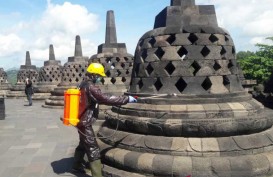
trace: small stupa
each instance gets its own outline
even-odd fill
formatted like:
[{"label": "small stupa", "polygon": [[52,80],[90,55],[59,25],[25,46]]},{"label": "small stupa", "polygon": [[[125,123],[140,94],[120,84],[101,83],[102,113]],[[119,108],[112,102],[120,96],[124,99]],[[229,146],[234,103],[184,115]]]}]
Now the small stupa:
[{"label": "small stupa", "polygon": [[49,60],[45,61],[44,62],[44,66],[40,68],[39,75],[39,79],[37,84],[35,88],[35,93],[33,99],[46,99],[50,97],[51,90],[52,91],[53,91],[61,81],[62,75],[62,70],[61,61],[55,59],[55,55],[53,46],[52,43],[49,47]]},{"label": "small stupa", "polygon": [[53,91],[51,91],[51,95],[47,100],[46,98],[45,103],[42,107],[51,108],[63,108],[64,104],[64,91],[70,88],[76,88],[80,83],[83,79],[85,75],[87,66],[88,66],[88,57],[83,56],[82,51],[81,40],[79,35],[76,36],[75,47],[74,56],[70,57],[68,57],[68,62],[65,63],[62,69],[62,72],[61,81]]},{"label": "small stupa", "polygon": [[26,78],[29,78],[32,82],[32,83],[34,87],[37,83],[39,78],[39,74],[37,69],[36,66],[31,64],[31,60],[29,51],[26,51],[25,65],[22,65],[21,64],[20,69],[17,74],[17,82],[13,87],[12,85],[11,91],[6,95],[9,97],[25,97],[25,82]]},{"label": "small stupa", "polygon": [[[104,77],[99,85],[103,93],[111,94],[116,95],[121,95],[128,90],[131,78],[131,74],[133,66],[133,55],[127,53],[126,43],[118,43],[117,40],[115,20],[114,11],[110,10],[111,11],[107,11],[106,24],[105,43],[98,46],[98,50],[96,55],[91,56],[89,60],[89,64],[93,62],[97,62],[102,64],[104,66],[106,75],[108,77]],[[111,108],[109,106],[101,105],[100,110],[99,118],[104,118],[104,111]]]},{"label": "small stupa", "polygon": [[1,96],[5,97],[8,92],[9,92],[11,88],[11,85],[8,81],[7,74],[2,67],[1,69],[0,67],[0,98]]}]

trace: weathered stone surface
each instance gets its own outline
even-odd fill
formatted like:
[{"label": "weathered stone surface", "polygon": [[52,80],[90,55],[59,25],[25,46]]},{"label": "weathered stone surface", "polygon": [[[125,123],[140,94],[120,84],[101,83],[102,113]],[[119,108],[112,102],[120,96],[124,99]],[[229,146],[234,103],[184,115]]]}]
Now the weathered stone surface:
[{"label": "weathered stone surface", "polygon": [[38,70],[37,70],[35,65],[31,65],[31,62],[30,53],[28,50],[26,53],[25,61],[25,65],[21,65],[20,68],[20,69],[17,74],[17,83],[11,88],[11,92],[10,92],[6,95],[9,97],[25,97],[25,82],[26,78],[28,78],[32,81],[32,85],[34,86],[37,84],[39,77],[39,75]]},{"label": "weathered stone surface", "polygon": [[[138,97],[138,103],[119,107],[113,107],[111,111],[107,111],[106,125],[108,129],[101,128],[100,133],[114,131],[118,121],[120,126],[116,133],[122,133],[116,137],[120,142],[108,139],[102,141],[109,145],[129,151],[131,158],[140,158],[132,153],[143,154],[139,157],[149,154],[153,160],[149,160],[141,169],[135,165],[135,159],[130,166],[122,165],[119,169],[152,176],[180,176],[184,175],[213,177],[224,176],[266,176],[271,173],[271,158],[265,154],[272,151],[273,134],[271,129],[273,122],[272,116],[264,114],[264,107],[252,98],[242,87],[235,55],[236,51],[232,39],[227,31],[218,27],[214,7],[209,5],[203,6],[196,6],[194,0],[172,0],[170,5],[164,9],[156,16],[154,29],[145,33],[140,39],[136,48],[134,66],[129,91],[124,94]],[[185,160],[185,164],[179,161]]]},{"label": "weathered stone surface", "polygon": [[[50,108],[63,108],[64,103],[63,100],[64,91],[70,88],[76,88],[77,86],[84,78],[88,64],[87,59],[88,61],[88,57],[83,56],[82,53],[81,40],[79,35],[77,35],[75,39],[75,47],[74,56],[70,57],[68,57],[68,62],[63,65],[62,70],[62,75],[57,78],[61,78],[61,79],[58,83],[57,88],[56,86],[52,92],[51,90],[51,96],[46,100],[45,101],[45,105],[44,103],[43,107]],[[56,97],[58,97],[61,99],[56,99]]]},{"label": "weathered stone surface", "polygon": [[44,62],[44,66],[40,68],[39,75],[39,79],[37,84],[35,88],[35,93],[36,93],[33,97],[33,99],[45,99],[49,98],[50,94],[50,92],[54,90],[61,81],[62,77],[62,68],[61,63],[59,60],[55,60],[55,55],[53,45],[50,45],[49,48],[49,60],[48,60]]},{"label": "weathered stone surface", "polygon": [[6,96],[7,94],[10,90],[12,86],[11,85],[8,81],[7,78],[7,74],[2,67],[1,69],[0,67],[0,96]]}]

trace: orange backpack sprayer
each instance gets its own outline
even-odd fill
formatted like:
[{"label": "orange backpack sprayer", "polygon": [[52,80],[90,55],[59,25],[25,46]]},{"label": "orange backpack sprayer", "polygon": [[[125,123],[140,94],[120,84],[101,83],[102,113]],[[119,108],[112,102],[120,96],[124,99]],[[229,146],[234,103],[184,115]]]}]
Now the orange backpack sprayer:
[{"label": "orange backpack sprayer", "polygon": [[80,99],[81,93],[79,89],[69,89],[65,91],[64,96],[64,109],[63,124],[68,126],[71,125],[76,126],[79,122],[79,111]]}]

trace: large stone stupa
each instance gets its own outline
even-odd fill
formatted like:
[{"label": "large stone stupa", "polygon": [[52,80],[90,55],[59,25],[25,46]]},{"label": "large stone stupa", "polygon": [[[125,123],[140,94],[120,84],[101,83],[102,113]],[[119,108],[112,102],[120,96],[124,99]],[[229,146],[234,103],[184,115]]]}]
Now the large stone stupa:
[{"label": "large stone stupa", "polygon": [[6,95],[9,91],[11,89],[11,85],[8,81],[7,73],[5,72],[3,68],[0,68],[0,96],[6,96]]},{"label": "large stone stupa", "polygon": [[[96,55],[91,56],[89,60],[89,64],[93,62],[97,62],[100,63],[104,66],[106,75],[108,77],[104,77],[99,85],[103,93],[111,94],[116,95],[123,95],[124,92],[127,92],[130,82],[133,65],[133,56],[127,52],[126,43],[118,43],[117,40],[115,20],[114,13],[113,11],[107,11],[105,40],[105,43],[98,46],[98,51]],[[100,112],[99,117],[104,119],[104,111],[111,108],[108,106],[100,105]]]},{"label": "large stone stupa", "polygon": [[59,60],[55,60],[55,55],[53,46],[52,43],[49,47],[49,60],[45,61],[44,62],[44,66],[40,68],[39,75],[39,79],[36,87],[35,88],[35,93],[33,99],[46,99],[50,97],[50,92],[54,90],[61,81],[62,75],[62,70],[61,61]]},{"label": "large stone stupa", "polygon": [[17,74],[17,82],[13,87],[12,85],[11,91],[6,95],[9,97],[25,97],[25,82],[26,78],[29,78],[31,80],[34,87],[37,83],[39,78],[39,73],[36,67],[36,66],[31,64],[31,60],[29,51],[26,52],[25,65],[20,65],[20,69]]},{"label": "large stone stupa", "polygon": [[51,95],[47,100],[46,98],[45,103],[42,107],[49,108],[57,108],[62,109],[64,105],[64,91],[70,88],[76,88],[80,83],[83,79],[85,75],[87,66],[88,66],[88,57],[83,56],[82,51],[81,40],[79,35],[76,36],[75,47],[74,56],[70,57],[68,57],[68,62],[64,64],[63,68],[62,69],[62,74],[61,81],[53,91],[51,91]]},{"label": "large stone stupa", "polygon": [[99,136],[103,137],[100,142],[105,166],[104,171],[106,176],[151,176],[212,177],[227,176],[238,177],[273,176],[273,131],[271,127],[273,123],[273,117],[265,114],[263,105],[255,100],[243,89],[239,77],[235,54],[235,47],[231,37],[228,32],[218,26],[214,5],[195,5],[195,0],[171,0],[171,6],[167,7],[156,16],[154,29],[144,34],[140,39],[136,49],[130,90],[125,94],[139,96],[138,103],[125,105],[120,107],[114,107],[107,112],[106,122],[99,131]]}]

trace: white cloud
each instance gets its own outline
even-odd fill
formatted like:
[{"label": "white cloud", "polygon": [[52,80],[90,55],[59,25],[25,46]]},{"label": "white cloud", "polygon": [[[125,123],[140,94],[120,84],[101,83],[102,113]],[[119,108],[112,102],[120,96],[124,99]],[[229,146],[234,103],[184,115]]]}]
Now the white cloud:
[{"label": "white cloud", "polygon": [[[254,50],[255,48],[253,44],[258,41],[262,42],[266,40],[264,38],[273,36],[273,13],[272,9],[273,5],[273,0],[242,0],[238,1],[232,0],[197,0],[196,3],[211,4],[215,5],[219,26],[223,27],[233,34],[236,34],[235,43],[237,46],[242,47],[240,50]],[[244,40],[247,40],[248,45],[247,45],[241,43],[245,43]]]},{"label": "white cloud", "polygon": [[[25,21],[21,21],[9,28],[0,30],[0,42],[1,46],[0,51],[0,62],[4,59],[2,56],[10,56],[13,58],[12,65],[17,67],[24,62],[25,52],[29,50],[32,63],[40,67],[43,66],[43,61],[48,60],[48,55],[49,45],[53,43],[56,59],[61,60],[63,65],[67,60],[67,58],[74,55],[75,41],[75,36],[80,34],[83,50],[83,55],[91,57],[96,51],[96,45],[91,42],[88,38],[93,33],[98,30],[99,24],[99,20],[97,15],[90,12],[85,7],[67,2],[61,4],[54,4],[49,0],[48,0],[47,7],[40,17],[31,17]],[[9,66],[0,66],[6,68],[10,68]],[[22,56],[18,57],[18,51]],[[1,65],[6,63],[1,62]]]},{"label": "white cloud", "polygon": [[21,50],[23,46],[23,42],[21,38],[15,34],[11,33],[12,34],[4,35],[0,35],[0,57],[6,57],[12,55],[14,53],[21,51]]}]

